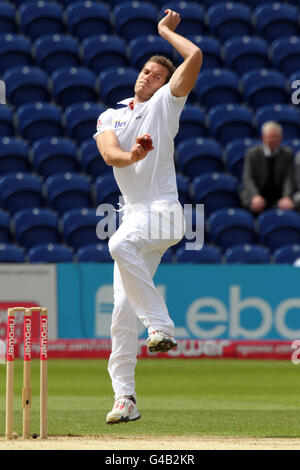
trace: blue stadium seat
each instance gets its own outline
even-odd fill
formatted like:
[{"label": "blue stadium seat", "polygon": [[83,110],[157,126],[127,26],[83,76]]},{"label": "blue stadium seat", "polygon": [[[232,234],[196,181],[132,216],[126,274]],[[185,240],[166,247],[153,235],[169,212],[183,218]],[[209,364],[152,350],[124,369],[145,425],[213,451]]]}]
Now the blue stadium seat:
[{"label": "blue stadium seat", "polygon": [[77,102],[93,102],[97,101],[96,80],[95,74],[89,69],[82,67],[64,67],[66,68],[59,69],[53,72],[52,77],[53,91],[53,95],[56,102],[58,104],[65,108]]},{"label": "blue stadium seat", "polygon": [[0,136],[14,136],[15,132],[14,125],[14,116],[13,112],[11,108],[1,103],[0,108]]},{"label": "blue stadium seat", "polygon": [[180,116],[180,122],[179,129],[178,133],[175,138],[175,146],[179,144],[182,140],[193,137],[205,137],[207,133],[205,115],[204,111],[198,106],[187,104],[186,103]]},{"label": "blue stadium seat", "polygon": [[268,68],[270,65],[268,53],[268,44],[263,38],[244,36],[242,37],[235,37],[230,39],[225,42],[224,47],[226,66],[236,72],[239,76],[248,71],[256,69]]},{"label": "blue stadium seat", "polygon": [[100,90],[100,96],[102,101],[109,107],[115,107],[118,102],[130,97],[134,96],[134,87],[136,80],[138,76],[138,72],[136,69],[125,67],[118,68],[112,68],[102,71],[99,76]]},{"label": "blue stadium seat", "polygon": [[57,137],[62,136],[63,131],[62,126],[62,114],[59,108],[51,103],[41,102],[35,103],[28,103],[19,107],[17,111],[18,130],[22,138],[32,143],[36,140],[45,137]]},{"label": "blue stadium seat", "polygon": [[230,2],[220,2],[208,8],[207,15],[211,35],[216,37],[222,41],[225,41],[230,38],[236,36],[248,36],[252,34],[253,30],[251,11],[251,9],[246,5]]},{"label": "blue stadium seat", "polygon": [[73,36],[77,37],[80,42],[86,38],[93,35],[109,34],[111,33],[110,10],[107,4],[103,2],[87,1],[76,1],[71,3],[67,6],[65,11],[67,19],[68,30]]},{"label": "blue stadium seat", "polygon": [[92,137],[83,142],[80,146],[81,161],[83,170],[95,180],[99,176],[105,173],[112,173],[112,166],[107,165],[100,154],[95,141]]},{"label": "blue stadium seat", "polygon": [[83,59],[85,67],[89,68],[97,74],[97,75],[104,70],[111,67],[125,67],[128,65],[127,52],[127,45],[124,39],[113,35],[98,35],[88,37],[82,41],[82,45]]},{"label": "blue stadium seat", "polygon": [[118,209],[117,205],[119,202],[119,198],[121,195],[113,174],[111,173],[106,173],[96,178],[95,184],[96,188],[96,198],[98,204],[103,204],[108,203],[113,205]]},{"label": "blue stadium seat", "polygon": [[175,254],[175,260],[179,263],[202,264],[218,264],[222,262],[222,255],[221,250],[217,247],[212,246],[208,245],[204,245],[200,250],[186,250],[183,248],[178,248]]},{"label": "blue stadium seat", "polygon": [[225,252],[225,258],[226,264],[268,264],[271,262],[271,258],[270,251],[265,247],[258,245],[245,244],[228,248]]},{"label": "blue stadium seat", "polygon": [[291,74],[300,70],[300,38],[295,36],[285,37],[279,38],[273,41],[271,48],[273,61],[274,66],[283,73],[287,76],[290,76]]},{"label": "blue stadium seat", "polygon": [[36,245],[52,243],[59,243],[59,220],[57,214],[49,209],[40,208],[32,207],[20,210],[14,215],[15,233],[16,239],[19,244],[27,248],[30,248]]},{"label": "blue stadium seat", "polygon": [[298,16],[299,18],[299,12],[296,6],[275,2],[273,3],[269,3],[258,6],[255,10],[255,15],[258,33],[270,42],[278,38],[288,36],[298,36],[300,32]]},{"label": "blue stadium seat", "polygon": [[10,244],[0,244],[0,263],[24,263],[25,261],[25,254],[24,250],[16,245]]},{"label": "blue stadium seat", "polygon": [[188,178],[182,175],[177,173],[176,178],[178,193],[179,200],[182,205],[186,204],[190,204],[192,203],[192,199],[190,193],[190,182]]},{"label": "blue stadium seat", "polygon": [[2,34],[11,33],[16,33],[17,31],[16,16],[15,6],[11,4],[4,2],[1,1],[0,6],[0,30]]},{"label": "blue stadium seat", "polygon": [[178,167],[180,171],[191,179],[203,173],[222,172],[224,171],[222,148],[218,142],[211,139],[194,138],[196,137],[186,139],[180,142],[177,147],[178,159]]},{"label": "blue stadium seat", "polygon": [[97,121],[100,114],[104,112],[106,108],[100,104],[96,103],[76,103],[66,108],[65,111],[66,127],[68,136],[72,139],[76,140],[77,143],[80,144],[84,141],[92,137],[95,130]]},{"label": "blue stadium seat", "polygon": [[160,13],[162,17],[166,16],[164,12],[168,9],[175,11],[180,14],[181,21],[177,27],[175,31],[184,36],[197,34],[202,35],[206,33],[207,31],[205,15],[205,10],[203,6],[196,2],[189,2],[173,1],[162,4]]},{"label": "blue stadium seat", "polygon": [[93,244],[83,246],[77,250],[77,256],[78,262],[113,262],[107,244],[103,243],[99,243]]},{"label": "blue stadium seat", "polygon": [[228,174],[216,173],[209,174],[205,174],[198,176],[193,180],[194,196],[194,203],[204,204],[205,215],[208,216],[217,210],[224,208],[229,208],[240,207],[240,201],[238,191],[238,186],[237,179]]},{"label": "blue stadium seat", "polygon": [[60,172],[75,172],[79,171],[79,164],[77,156],[77,149],[75,143],[68,139],[60,137],[45,137],[34,142],[32,146],[32,160],[35,171],[44,177],[47,177]]},{"label": "blue stadium seat", "polygon": [[273,252],[278,248],[290,244],[300,244],[300,214],[293,211],[284,211],[280,209],[272,209],[264,212],[258,218],[258,230],[261,243],[269,248]]},{"label": "blue stadium seat", "polygon": [[158,55],[163,55],[167,57],[174,62],[175,56],[173,47],[159,35],[140,35],[142,36],[135,37],[129,42],[128,47],[131,66],[139,70],[140,70],[151,56]]},{"label": "blue stadium seat", "polygon": [[73,262],[73,251],[69,247],[59,244],[50,243],[48,244],[42,244],[34,246],[28,250],[28,258],[29,262],[34,263],[64,263]]},{"label": "blue stadium seat", "polygon": [[196,83],[196,89],[198,101],[204,106],[210,108],[219,104],[220,103],[239,103],[241,100],[241,94],[239,77],[232,71],[224,69],[214,69],[210,70],[207,70],[200,73]]},{"label": "blue stadium seat", "polygon": [[19,9],[20,20],[20,24],[23,34],[34,40],[43,35],[50,34],[59,34],[64,33],[65,27],[63,17],[63,9],[61,5],[57,3],[43,0],[36,1],[28,1],[22,4]]},{"label": "blue stadium seat", "polygon": [[65,67],[76,67],[80,65],[79,52],[79,47],[77,39],[66,35],[56,34],[52,34],[50,35],[45,35],[37,39],[34,44],[36,61],[38,65],[50,74],[54,72],[57,69]]},{"label": "blue stadium seat", "polygon": [[65,213],[66,211],[77,208],[92,207],[91,192],[91,186],[90,179],[86,176],[76,173],[68,173],[61,173],[50,176],[46,179],[46,185],[48,201],[50,207],[61,215]]},{"label": "blue stadium seat", "polygon": [[48,101],[50,96],[48,86],[48,76],[46,72],[38,67],[28,66],[17,66],[6,71],[3,76],[3,79],[6,84],[6,95],[8,102],[17,107],[29,102]]},{"label": "blue stadium seat", "polygon": [[287,146],[291,148],[294,154],[294,155],[298,152],[300,151],[300,139],[284,139],[282,143],[282,145]]},{"label": "blue stadium seat", "polygon": [[4,212],[5,211],[0,210],[0,243],[9,243],[11,240],[10,219],[8,213]]},{"label": "blue stadium seat", "polygon": [[300,244],[293,244],[289,245],[286,245],[279,248],[275,250],[273,254],[274,258],[274,262],[277,264],[293,264],[296,260],[300,258]]},{"label": "blue stadium seat", "polygon": [[239,138],[251,138],[256,136],[256,132],[251,111],[244,106],[231,104],[223,105],[222,104],[214,107],[209,110],[208,115],[210,126],[210,131],[213,137],[224,145],[233,140]]},{"label": "blue stadium seat", "polygon": [[3,74],[7,70],[13,67],[18,66],[28,66],[32,65],[33,61],[31,49],[31,44],[30,39],[22,35],[14,34],[0,34],[0,73]]},{"label": "blue stadium seat", "polygon": [[28,173],[10,173],[0,177],[0,198],[1,206],[12,214],[22,209],[29,207],[39,207],[43,206],[42,181],[37,177]]},{"label": "blue stadium seat", "polygon": [[186,37],[199,47],[203,53],[203,60],[201,68],[201,72],[205,70],[219,68],[223,68],[224,64],[223,65],[223,60],[220,41],[214,37],[197,35],[190,35],[190,32]]},{"label": "blue stadium seat", "polygon": [[251,139],[247,138],[245,139],[237,139],[230,142],[226,145],[225,157],[227,169],[232,175],[236,177],[241,181],[243,172],[244,163],[244,159],[247,149],[261,144],[261,139]]},{"label": "blue stadium seat", "polygon": [[211,238],[213,242],[224,250],[235,245],[248,244],[256,244],[255,223],[254,218],[251,213],[243,209],[233,208],[229,208],[227,209],[221,209],[211,214],[208,221]]},{"label": "blue stadium seat", "polygon": [[91,209],[83,208],[81,209],[73,209],[68,211],[64,214],[62,218],[63,226],[63,234],[65,242],[76,250],[81,247],[87,245],[93,244],[97,244],[100,242],[97,236],[96,230],[98,222],[101,220],[96,214],[96,209]]},{"label": "blue stadium seat", "polygon": [[150,3],[146,2],[133,1],[135,2],[126,2],[117,4],[113,9],[113,19],[117,34],[122,37],[128,42],[135,36],[153,34],[157,34],[157,8]]},{"label": "blue stadium seat", "polygon": [[30,172],[29,151],[28,144],[20,139],[9,137],[0,137],[0,175],[4,175],[8,173],[21,172]]},{"label": "blue stadium seat", "polygon": [[295,107],[287,105],[268,105],[260,107],[256,110],[256,114],[257,126],[259,130],[264,122],[271,120],[279,122],[283,128],[283,134],[286,139],[290,139],[299,138],[300,133],[300,129],[299,112]]},{"label": "blue stadium seat", "polygon": [[256,109],[269,104],[285,104],[290,102],[290,97],[288,83],[284,75],[277,71],[262,69],[260,70],[253,70],[245,73],[242,77],[242,81],[244,88],[244,93],[245,99],[248,105]]}]

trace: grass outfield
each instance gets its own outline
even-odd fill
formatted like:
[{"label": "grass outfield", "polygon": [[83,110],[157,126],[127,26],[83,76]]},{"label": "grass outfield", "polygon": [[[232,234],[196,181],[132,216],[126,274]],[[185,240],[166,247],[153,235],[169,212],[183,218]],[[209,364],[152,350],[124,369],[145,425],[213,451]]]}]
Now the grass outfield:
[{"label": "grass outfield", "polygon": [[[111,436],[146,435],[201,435],[271,437],[300,437],[300,365],[296,366],[289,361],[283,361],[168,359],[158,360],[147,359],[138,361],[136,379],[139,410],[143,419],[132,423],[109,426],[105,423],[106,413],[112,408],[113,396],[106,360],[48,360],[48,435],[68,435],[77,436],[106,434]],[[39,361],[32,361],[32,394],[31,432],[39,434]],[[15,373],[15,424],[14,429],[20,436],[22,428],[21,393],[23,363],[16,360]],[[5,434],[5,365],[0,365],[0,436]]]}]

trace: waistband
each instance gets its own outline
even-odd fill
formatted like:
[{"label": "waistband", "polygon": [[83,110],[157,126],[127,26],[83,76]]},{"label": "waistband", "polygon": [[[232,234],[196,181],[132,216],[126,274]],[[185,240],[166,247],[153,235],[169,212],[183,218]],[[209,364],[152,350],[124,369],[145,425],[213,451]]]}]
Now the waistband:
[{"label": "waistband", "polygon": [[164,202],[177,204],[181,205],[178,199],[174,194],[161,194],[156,196],[139,201],[130,203],[130,202],[117,203],[119,207],[120,205],[120,209],[116,209],[117,212],[121,212],[127,210],[131,211],[132,210],[137,209],[140,205],[140,207],[144,206],[146,208],[150,208],[153,203],[162,203]]}]

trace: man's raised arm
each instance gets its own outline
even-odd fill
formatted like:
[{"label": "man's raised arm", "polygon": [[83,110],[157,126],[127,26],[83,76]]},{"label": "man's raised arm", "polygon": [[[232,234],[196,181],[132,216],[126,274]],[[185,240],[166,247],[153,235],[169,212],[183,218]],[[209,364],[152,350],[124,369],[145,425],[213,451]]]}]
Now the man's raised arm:
[{"label": "man's raised arm", "polygon": [[180,22],[180,18],[179,14],[171,10],[166,10],[167,15],[158,23],[158,31],[161,37],[162,37],[171,44],[184,59],[183,63],[176,69],[170,80],[170,89],[173,96],[179,97],[186,96],[191,91],[195,84],[202,64],[202,51],[197,46],[187,39],[175,32],[176,28]]}]

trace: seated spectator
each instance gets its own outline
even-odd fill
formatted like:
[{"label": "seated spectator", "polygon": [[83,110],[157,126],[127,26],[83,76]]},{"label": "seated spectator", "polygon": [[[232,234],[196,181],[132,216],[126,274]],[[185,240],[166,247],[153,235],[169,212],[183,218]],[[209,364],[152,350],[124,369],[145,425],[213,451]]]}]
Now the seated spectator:
[{"label": "seated spectator", "polygon": [[294,209],[293,195],[294,189],[294,181],[293,156],[292,152],[289,148],[280,146],[283,134],[281,125],[276,122],[268,121],[262,127],[262,145],[250,148],[245,155],[243,175],[243,183],[241,193],[241,200],[243,205],[255,214],[258,214],[267,209],[278,207],[285,210]]}]

